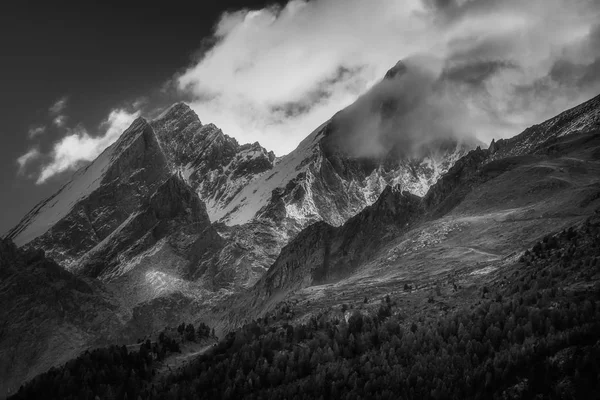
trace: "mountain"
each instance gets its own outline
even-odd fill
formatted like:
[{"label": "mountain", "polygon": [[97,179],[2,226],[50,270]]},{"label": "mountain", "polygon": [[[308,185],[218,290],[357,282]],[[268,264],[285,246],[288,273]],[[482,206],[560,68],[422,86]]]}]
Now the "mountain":
[{"label": "mountain", "polygon": [[[21,249],[4,240],[0,260],[10,266],[0,292],[6,308],[2,323],[10,329],[0,336],[0,347],[14,362],[17,348],[27,356],[14,372],[2,365],[11,386],[93,344],[134,338],[185,321],[209,321],[219,333],[225,333],[255,318],[274,315],[294,324],[309,320],[318,313],[337,320],[351,318],[340,307],[364,298],[365,312],[377,312],[369,309],[369,301],[388,295],[397,296],[402,314],[438,315],[487,293],[481,287],[489,284],[489,276],[509,280],[501,272],[543,237],[581,223],[600,207],[599,97],[527,130],[513,139],[494,142],[485,150],[469,137],[444,135],[408,145],[397,115],[403,113],[395,95],[389,98],[368,94],[362,98],[315,130],[291,153],[278,159],[259,145],[240,145],[212,125],[204,125],[186,104],[175,104],[155,120],[138,119],[91,164],[75,173],[71,181],[28,214],[8,235]],[[372,131],[351,131],[347,119],[364,107],[388,128],[377,151],[366,154],[347,144],[350,133],[370,140]],[[401,79],[407,68],[399,63],[385,79]],[[52,332],[67,336],[58,346]],[[19,339],[20,329],[31,333]],[[44,253],[56,259],[58,264],[46,259]],[[73,314],[61,313],[66,306]]]},{"label": "mountain", "polygon": [[244,186],[257,175],[272,169],[275,156],[272,152],[268,152],[257,143],[243,145],[239,145],[236,140],[226,135],[213,124],[203,125],[197,115],[185,103],[176,103],[155,120],[150,122],[172,169],[180,171],[190,185],[205,203],[211,220],[215,221],[221,218],[225,208]]},{"label": "mountain", "polygon": [[[277,259],[277,265],[286,264],[306,248],[303,239],[290,243],[304,228],[318,222],[320,241],[314,245],[331,252],[330,262],[314,271],[310,283],[326,282],[353,273],[385,232],[405,229],[402,223],[413,219],[391,211],[390,218],[373,228],[368,236],[357,234],[353,240],[345,239],[350,232],[361,232],[365,214],[359,214],[365,207],[371,210],[367,220],[389,214],[393,202],[423,194],[462,156],[478,144],[475,140],[450,136],[422,142],[419,151],[404,151],[396,145],[383,154],[360,155],[343,146],[348,131],[346,117],[367,106],[382,121],[392,120],[398,110],[393,98],[378,98],[376,104],[361,100],[334,116],[315,130],[291,153],[279,158],[256,143],[242,145],[211,124],[204,124],[186,104],[177,103],[153,120],[139,118],[93,162],[77,171],[69,182],[52,196],[36,205],[6,236],[26,253],[42,251],[77,279],[94,287],[88,298],[82,298],[75,289],[57,295],[78,303],[87,310],[99,310],[116,321],[93,333],[88,319],[74,319],[68,329],[79,332],[56,348],[62,355],[51,351],[29,358],[28,369],[5,374],[12,384],[74,355],[97,340],[129,340],[183,321],[218,318],[233,296],[248,290],[257,284]],[[291,270],[280,276],[269,275],[264,294],[303,286],[285,284],[288,274],[301,280],[305,273]],[[62,333],[60,314],[48,313],[47,327]],[[36,343],[44,344],[44,338],[26,336],[21,347],[35,349]],[[31,292],[13,296],[18,301],[38,303]],[[405,135],[402,125],[393,125],[393,135]],[[401,79],[404,68],[382,80]],[[230,323],[224,319],[214,324],[219,331]],[[384,190],[389,185],[399,185],[402,190]],[[0,346],[10,346],[11,340],[0,339]],[[33,325],[28,322],[16,325],[30,330]],[[366,130],[357,134],[368,137],[372,132]],[[27,281],[27,268],[23,267],[23,281]],[[382,193],[389,199],[377,201]]]},{"label": "mountain", "polygon": [[[508,157],[496,157],[493,150],[477,148],[463,157],[421,197],[388,186],[376,201],[337,228],[322,221],[307,226],[288,244],[266,274],[249,290],[226,298],[220,305],[202,311],[202,318],[211,313],[230,331],[215,345],[181,355],[182,363],[167,372],[159,365],[155,374],[149,372],[155,365],[153,357],[141,358],[117,347],[95,351],[95,355],[120,354],[119,362],[106,365],[106,357],[90,358],[88,353],[31,381],[14,398],[78,398],[97,395],[124,397],[281,398],[298,396],[343,398],[370,397],[467,398],[493,397],[504,398],[587,398],[598,391],[600,312],[600,247],[600,125],[593,124],[566,136],[551,128],[541,140],[528,139],[532,146],[526,151],[507,148]],[[140,374],[98,373],[95,379],[85,379],[92,364],[95,371],[110,371],[129,362]],[[74,376],[84,383],[75,385]]]},{"label": "mountain", "polygon": [[169,174],[167,161],[151,128],[144,119],[139,118],[122,134],[120,138],[88,166],[77,171],[71,180],[56,193],[33,208],[14,229],[8,232],[7,238],[12,239],[19,247],[24,245],[44,249],[48,255],[68,269],[76,268],[77,261],[89,251],[104,240],[139,209],[145,199],[149,197]]},{"label": "mountain", "polygon": [[[493,142],[489,149],[476,148],[460,159],[421,198],[388,186],[377,201],[337,228],[321,222],[306,227],[285,247],[269,270],[240,302],[252,302],[254,310],[263,310],[251,315],[259,316],[279,303],[300,301],[311,310],[320,309],[366,293],[381,293],[382,289],[398,287],[420,281],[427,285],[450,267],[474,270],[493,261],[514,256],[522,247],[531,245],[543,235],[581,221],[600,209],[600,120],[595,119],[600,109],[600,96],[534,127],[515,137],[504,142],[500,155]],[[234,312],[225,314],[239,325],[243,321]],[[574,114],[577,118],[578,130],[564,130],[572,124]],[[526,150],[521,144],[530,143]],[[539,127],[546,127],[542,135]]]},{"label": "mountain", "polygon": [[[474,139],[453,137],[433,138],[421,143],[417,153],[393,145],[385,154],[359,155],[342,145],[349,134],[346,122],[347,116],[366,108],[373,109],[380,121],[392,121],[395,114],[400,112],[393,93],[371,101],[372,95],[366,92],[366,101],[360,99],[315,130],[290,154],[277,158],[257,143],[242,145],[211,124],[204,124],[186,104],[177,103],[151,122],[140,118],[112,145],[88,166],[78,171],[70,182],[53,196],[37,205],[8,235],[17,245],[43,249],[52,257],[71,271],[107,280],[135,274],[134,280],[146,279],[139,275],[158,270],[211,291],[251,288],[275,260],[282,248],[304,228],[318,220],[337,227],[376,201],[387,185],[399,185],[405,190],[421,196],[457,160],[478,144]],[[400,62],[379,85],[394,79],[402,79],[407,68]],[[162,210],[167,204],[157,204],[156,199],[168,196],[173,210]],[[405,135],[400,125],[389,124],[395,137]],[[199,196],[200,202],[191,199],[190,190]],[[367,137],[373,133],[368,130],[357,134]],[[162,260],[159,265],[151,260]]]},{"label": "mountain", "polygon": [[[284,245],[296,236],[300,230],[317,221],[323,221],[333,226],[339,226],[375,201],[387,185],[399,185],[405,190],[418,195],[424,195],[428,188],[461,157],[481,143],[468,136],[457,137],[452,135],[426,138],[414,148],[399,140],[384,153],[364,155],[347,148],[344,144],[349,134],[347,117],[367,108],[381,124],[387,126],[388,136],[401,137],[409,135],[393,117],[402,111],[394,92],[387,91],[385,95],[367,93],[353,104],[316,129],[290,153],[277,159],[258,144],[241,146],[212,125],[203,125],[193,111],[183,104],[174,105],[152,124],[172,164],[187,180],[207,206],[207,211],[220,234],[227,242],[213,270],[217,273],[202,278],[216,288],[251,287],[275,260]],[[371,91],[378,92],[393,79],[402,79],[407,67],[400,63]],[[374,133],[365,130],[351,135],[368,137]]]}]

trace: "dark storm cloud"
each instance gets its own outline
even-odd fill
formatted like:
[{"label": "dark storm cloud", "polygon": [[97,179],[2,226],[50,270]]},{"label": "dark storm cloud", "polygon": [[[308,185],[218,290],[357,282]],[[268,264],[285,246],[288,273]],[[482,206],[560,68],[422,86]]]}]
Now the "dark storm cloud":
[{"label": "dark storm cloud", "polygon": [[577,87],[583,87],[596,84],[600,81],[600,23],[592,27],[589,33],[579,44],[568,49],[564,52],[561,58],[557,59],[552,67],[548,76],[552,80],[564,85],[573,85]]}]

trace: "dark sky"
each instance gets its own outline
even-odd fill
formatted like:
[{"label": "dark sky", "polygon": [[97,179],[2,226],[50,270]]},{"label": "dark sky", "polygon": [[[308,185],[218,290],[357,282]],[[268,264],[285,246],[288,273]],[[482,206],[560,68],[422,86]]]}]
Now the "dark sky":
[{"label": "dark sky", "polygon": [[19,169],[15,160],[32,146],[27,133],[31,126],[43,124],[49,127],[43,137],[36,141],[42,152],[48,151],[56,140],[64,135],[49,124],[48,108],[61,97],[68,96],[66,113],[70,124],[81,124],[92,132],[114,107],[157,92],[175,74],[190,64],[193,56],[200,48],[203,38],[210,35],[212,28],[223,11],[244,8],[257,8],[273,2],[224,0],[217,2],[168,0],[160,2],[111,0],[99,2],[63,1],[21,1],[2,2],[0,6],[0,116],[0,177],[2,185],[0,200],[0,235],[4,233],[18,222],[22,216],[38,202],[54,192],[69,179],[69,172],[37,186],[34,179],[16,175]]}]

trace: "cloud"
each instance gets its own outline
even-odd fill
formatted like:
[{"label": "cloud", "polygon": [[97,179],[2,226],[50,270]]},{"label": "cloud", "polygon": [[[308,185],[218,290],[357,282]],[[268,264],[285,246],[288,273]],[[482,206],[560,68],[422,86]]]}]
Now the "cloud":
[{"label": "cloud", "polygon": [[389,51],[395,47],[396,36],[406,37],[408,41],[400,46],[407,52],[417,51],[422,40],[414,33],[424,22],[416,12],[421,7],[419,2],[411,1],[401,4],[394,1],[385,1],[335,0],[307,2],[294,0],[282,8],[273,7],[255,11],[244,10],[224,14],[215,28],[216,45],[206,52],[200,60],[178,78],[179,88],[195,95],[191,105],[203,120],[214,122],[226,132],[245,142],[258,139],[280,154],[288,151],[312,130],[350,103],[361,93],[382,77],[386,70],[398,60],[399,50]]},{"label": "cloud", "polygon": [[56,127],[61,128],[65,126],[66,124],[67,117],[64,115],[58,115],[53,119],[53,123]]},{"label": "cloud", "polygon": [[53,124],[58,128],[62,128],[66,125],[67,117],[63,112],[66,109],[68,98],[67,96],[63,96],[57,100],[49,107],[48,111],[52,119]]},{"label": "cloud", "polygon": [[338,150],[355,157],[377,158],[391,156],[421,156],[433,149],[432,145],[436,143],[443,144],[439,139],[464,140],[469,128],[463,117],[466,111],[461,101],[457,101],[457,97],[453,90],[448,90],[448,81],[442,80],[443,62],[439,59],[427,57],[413,57],[399,63],[387,73],[385,79],[375,85],[355,102],[333,117],[327,133],[327,142]]},{"label": "cloud", "polygon": [[68,129],[68,135],[64,137],[55,144],[49,156],[51,160],[43,166],[40,172],[36,183],[41,184],[45,182],[50,178],[65,171],[74,170],[81,166],[82,163],[92,161],[105,149],[116,141],[124,130],[139,116],[139,112],[131,113],[122,109],[116,109],[111,111],[106,120],[100,125],[100,129],[103,133],[97,136],[92,136],[82,127],[77,127],[72,129]]},{"label": "cloud", "polygon": [[23,175],[25,172],[26,168],[29,163],[38,159],[41,155],[40,151],[36,148],[32,148],[26,153],[19,157],[16,161],[19,167],[18,172],[19,175]]},{"label": "cloud", "polygon": [[[591,97],[600,91],[598,30],[596,21],[600,20],[600,3],[588,0],[506,0],[502,1],[484,0],[315,0],[310,2],[293,0],[283,7],[270,7],[259,10],[240,10],[223,14],[208,42],[212,44],[177,80],[178,89],[193,98],[191,105],[203,121],[213,122],[242,142],[257,141],[280,154],[290,151],[304,137],[338,111],[354,102],[359,95],[380,82],[386,71],[400,59],[414,59],[419,55],[439,59],[442,67],[429,79],[444,83],[440,97],[448,99],[448,103],[427,97],[423,104],[434,102],[437,113],[463,112],[462,118],[452,130],[467,130],[484,140],[515,135],[527,127]],[[403,91],[405,86],[395,83],[391,87]],[[415,122],[412,129],[423,131]]]},{"label": "cloud", "polygon": [[131,108],[135,109],[133,110],[137,110],[141,109],[147,105],[148,105],[149,101],[149,98],[144,96],[143,96],[136,98],[131,104]]},{"label": "cloud", "polygon": [[46,132],[46,127],[42,125],[37,125],[39,126],[31,126],[28,131],[28,137],[29,139],[33,139],[41,135]]},{"label": "cloud", "polygon": [[68,99],[66,96],[62,96],[64,97],[59,98],[53,105],[49,107],[49,111],[50,115],[55,116],[61,114],[62,111],[66,108]]}]

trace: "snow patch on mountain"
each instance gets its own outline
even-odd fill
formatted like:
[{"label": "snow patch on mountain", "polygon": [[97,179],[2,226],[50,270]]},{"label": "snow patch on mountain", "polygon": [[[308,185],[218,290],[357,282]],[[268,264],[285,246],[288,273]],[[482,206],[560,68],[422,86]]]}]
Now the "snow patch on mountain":
[{"label": "snow patch on mountain", "polygon": [[[311,162],[318,155],[318,138],[322,134],[322,130],[326,124],[323,124],[302,141],[296,149],[279,160],[272,169],[264,172],[250,180],[231,200],[226,206],[213,215],[216,219],[230,226],[239,225],[250,222],[262,208],[268,204],[274,190],[286,186],[288,182],[309,169]],[[294,213],[293,206],[289,210]]]}]

